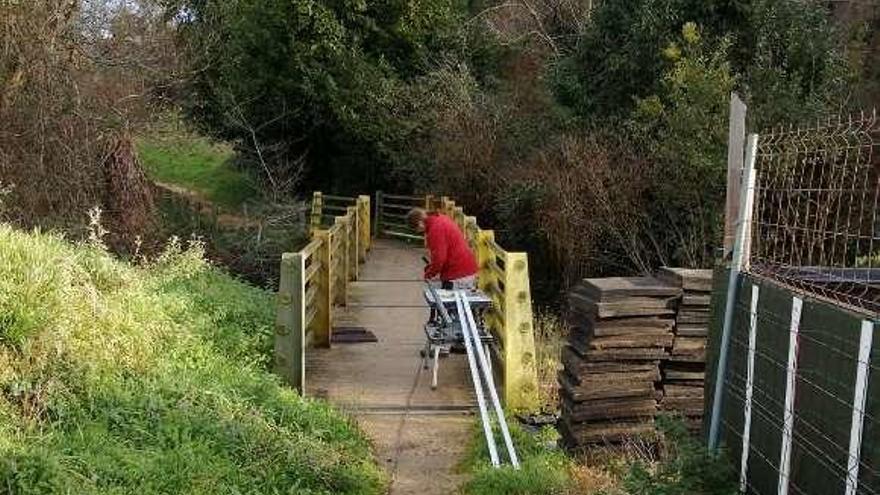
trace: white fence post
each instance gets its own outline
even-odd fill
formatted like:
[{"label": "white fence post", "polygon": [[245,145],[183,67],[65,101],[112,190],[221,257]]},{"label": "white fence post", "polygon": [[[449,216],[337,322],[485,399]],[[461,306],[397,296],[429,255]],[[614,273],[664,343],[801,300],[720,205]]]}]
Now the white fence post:
[{"label": "white fence post", "polygon": [[751,425],[754,385],[754,372],[756,349],[757,321],[757,315],[759,296],[759,285],[753,284],[751,289],[751,298],[748,353],[747,360],[747,371],[744,410],[744,423],[742,439],[741,467],[740,472],[740,492],[745,493],[747,489],[747,479],[748,463],[750,444],[750,429]]},{"label": "white fence post", "polygon": [[863,428],[870,368],[871,350],[873,343],[873,335],[874,325],[872,321],[865,320],[862,323],[853,403],[846,485],[846,495],[853,495],[857,494]]},{"label": "white fence post", "polygon": [[786,374],[786,389],[783,418],[782,436],[779,469],[779,481],[777,495],[788,495],[789,485],[794,419],[794,404],[796,388],[798,361],[797,363],[800,324],[803,302],[800,297],[792,297],[792,303],[791,318],[789,330],[789,341],[788,360]]}]

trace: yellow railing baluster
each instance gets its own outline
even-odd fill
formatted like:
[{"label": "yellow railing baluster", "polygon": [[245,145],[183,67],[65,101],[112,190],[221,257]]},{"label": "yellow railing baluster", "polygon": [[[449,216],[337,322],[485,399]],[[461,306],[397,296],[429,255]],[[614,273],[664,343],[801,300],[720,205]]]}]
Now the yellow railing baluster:
[{"label": "yellow railing baluster", "polygon": [[310,222],[310,232],[321,228],[323,211],[323,199],[321,191],[315,191],[312,198]]},{"label": "yellow railing baluster", "polygon": [[333,282],[332,246],[334,233],[330,230],[317,230],[314,237],[321,242],[321,246],[315,255],[321,266],[317,272],[315,281],[318,293],[315,306],[316,311],[313,326],[313,340],[315,345],[322,347],[329,347],[330,343],[332,327],[332,298]]},{"label": "yellow railing baluster", "polygon": [[300,253],[284,253],[282,257],[278,296],[278,308],[276,321],[274,346],[275,364],[275,372],[281,376],[288,384],[300,392],[304,389],[305,372],[304,368],[305,330],[305,308],[303,303],[305,296],[304,264],[305,256]]}]

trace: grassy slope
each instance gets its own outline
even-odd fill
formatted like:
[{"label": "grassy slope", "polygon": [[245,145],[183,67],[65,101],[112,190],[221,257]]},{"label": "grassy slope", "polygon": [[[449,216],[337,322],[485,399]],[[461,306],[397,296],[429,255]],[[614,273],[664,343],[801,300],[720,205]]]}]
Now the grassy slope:
[{"label": "grassy slope", "polygon": [[340,493],[361,494],[382,493],[384,481],[379,469],[372,462],[367,441],[351,422],[325,405],[301,399],[266,372],[273,326],[272,295],[237,282],[204,262],[198,248],[183,250],[172,246],[155,262],[135,267],[114,260],[97,246],[74,246],[55,236],[22,233],[0,223],[0,493],[148,494],[153,493]]},{"label": "grassy slope", "polygon": [[165,136],[153,136],[139,140],[138,149],[140,157],[150,176],[156,180],[186,188],[199,194],[206,199],[220,206],[235,209],[239,208],[243,202],[257,196],[258,192],[246,174],[232,167],[233,152],[228,146],[212,143],[206,138],[172,134]]}]

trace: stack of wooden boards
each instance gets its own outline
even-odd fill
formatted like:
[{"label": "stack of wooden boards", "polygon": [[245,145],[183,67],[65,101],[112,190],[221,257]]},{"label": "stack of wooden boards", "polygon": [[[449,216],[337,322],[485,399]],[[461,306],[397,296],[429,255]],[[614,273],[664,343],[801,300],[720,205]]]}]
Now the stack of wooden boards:
[{"label": "stack of wooden boards", "polygon": [[678,413],[687,418],[691,428],[699,428],[703,413],[704,383],[706,368],[706,351],[708,335],[710,303],[712,284],[712,270],[683,269],[663,267],[658,274],[659,279],[682,290],[682,297],[677,308],[675,327],[675,336],[669,359],[662,364],[664,394],[659,406],[662,410]]},{"label": "stack of wooden boards", "polygon": [[711,271],[663,268],[656,277],[643,277],[587,279],[570,291],[568,321],[571,327],[569,340],[562,353],[563,370],[559,374],[561,394],[561,417],[558,423],[563,442],[570,449],[598,443],[618,442],[627,438],[653,433],[653,419],[660,410],[677,413],[692,419],[697,425],[703,410],[703,383],[705,375],[705,351],[708,332]]},{"label": "stack of wooden boards", "polygon": [[660,362],[669,358],[668,349],[674,345],[674,309],[682,290],[649,277],[586,279],[569,294],[571,335],[561,357],[565,368],[559,374],[562,401],[559,427],[564,444],[571,448],[602,442],[613,442],[652,432],[660,393]]}]

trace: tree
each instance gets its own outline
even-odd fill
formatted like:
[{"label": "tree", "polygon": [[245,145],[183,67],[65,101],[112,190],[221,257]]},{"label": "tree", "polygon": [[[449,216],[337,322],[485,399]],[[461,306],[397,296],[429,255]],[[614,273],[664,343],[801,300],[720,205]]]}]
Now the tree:
[{"label": "tree", "polygon": [[236,143],[243,154],[245,165],[256,169],[276,194],[290,190],[299,165],[306,163],[305,186],[352,191],[375,187],[382,179],[388,161],[384,144],[397,141],[407,127],[392,114],[394,98],[406,82],[428,64],[428,54],[443,47],[457,11],[453,4],[436,2],[418,3],[390,0],[372,3],[348,0],[271,0],[256,2],[245,0],[190,0],[172,7],[181,21],[180,31],[195,72],[185,106],[189,116],[203,129],[216,136]]}]

